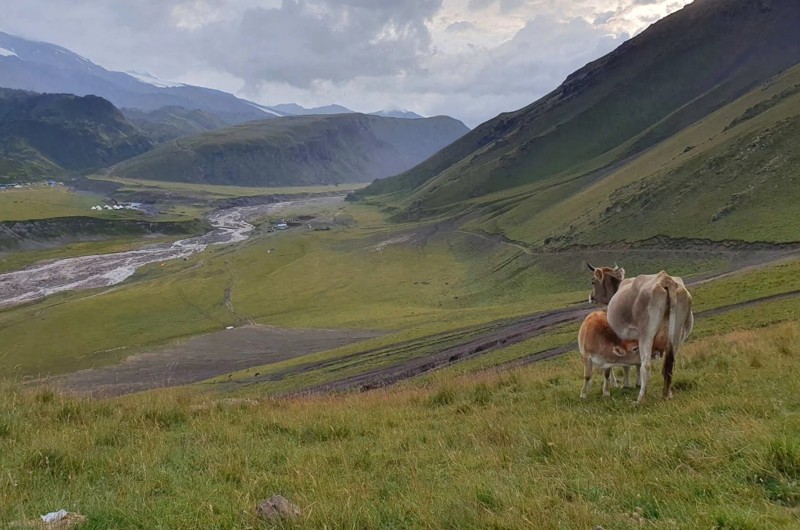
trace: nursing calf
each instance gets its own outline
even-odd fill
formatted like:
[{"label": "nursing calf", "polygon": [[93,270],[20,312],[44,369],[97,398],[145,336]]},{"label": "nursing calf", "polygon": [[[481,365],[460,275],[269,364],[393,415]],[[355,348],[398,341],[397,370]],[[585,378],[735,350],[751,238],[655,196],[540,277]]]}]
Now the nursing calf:
[{"label": "nursing calf", "polygon": [[[580,395],[580,399],[585,399],[590,389],[592,372],[595,367],[602,369],[604,373],[603,395],[607,397],[610,393],[610,379],[616,380],[613,374],[613,367],[639,365],[640,359],[637,340],[621,341],[608,324],[606,312],[602,311],[595,311],[588,315],[581,326],[578,339],[580,351],[583,357],[585,382]],[[626,369],[625,385],[628,386],[628,373]]]}]

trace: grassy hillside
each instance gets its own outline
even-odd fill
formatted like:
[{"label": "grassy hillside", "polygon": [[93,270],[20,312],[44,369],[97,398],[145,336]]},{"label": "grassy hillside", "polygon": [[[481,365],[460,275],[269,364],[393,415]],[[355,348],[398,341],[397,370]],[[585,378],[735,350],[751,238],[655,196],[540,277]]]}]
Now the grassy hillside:
[{"label": "grassy hillside", "polygon": [[578,244],[595,244],[607,241],[637,241],[660,236],[722,240],[735,239],[749,241],[797,241],[800,228],[798,221],[800,153],[795,140],[800,122],[800,67],[795,67],[656,146],[637,158],[603,173],[590,173],[578,178],[566,175],[555,176],[539,184],[483,198],[483,206],[494,211],[474,223],[473,227],[504,234],[508,237],[555,248]]},{"label": "grassy hillside", "polygon": [[577,353],[535,367],[458,377],[446,376],[396,389],[349,396],[278,400],[229,398],[183,390],[147,394],[109,401],[90,401],[5,384],[0,393],[0,452],[4,473],[0,480],[0,519],[5,527],[61,507],[87,515],[87,528],[271,528],[253,515],[256,502],[280,492],[302,507],[304,515],[284,528],[531,528],[744,528],[795,528],[798,523],[800,441],[797,322],[760,330],[709,336],[686,347],[678,358],[675,400],[631,407],[632,391],[615,390],[611,399],[603,400],[596,386],[588,401],[580,402],[581,368]]},{"label": "grassy hillside", "polygon": [[[525,108],[490,120],[422,164],[401,175],[371,185],[357,195],[364,197],[379,195],[378,202],[400,209],[404,219],[464,210],[481,198],[497,201],[499,208],[512,209],[516,195],[539,195],[525,205],[532,215],[626,164],[648,150],[755,89],[759,85],[800,62],[800,47],[794,30],[800,22],[800,5],[793,1],[711,0],[692,4],[657,23],[610,54],[573,73],[557,90]],[[699,146],[698,139],[680,149]],[[651,192],[657,203],[661,191]],[[790,130],[778,133],[791,139]],[[721,129],[709,133],[709,137],[721,133]],[[691,210],[676,212],[689,216]]]},{"label": "grassy hillside", "polygon": [[137,109],[121,109],[127,119],[146,134],[154,144],[161,143],[181,137],[192,135],[225,127],[227,123],[212,113],[196,109],[191,109],[175,106],[168,106],[148,112]]},{"label": "grassy hillside", "polygon": [[446,117],[410,120],[353,114],[326,116],[300,116],[253,122],[181,139],[159,146],[150,152],[118,164],[110,170],[112,175],[130,178],[227,185],[258,186],[322,185],[369,181],[401,172],[418,163],[464,134],[468,129],[459,121]]},{"label": "grassy hillside", "polygon": [[38,178],[57,178],[68,172],[83,171],[103,167],[144,152],[152,146],[149,140],[126,120],[114,106],[104,99],[93,96],[79,97],[66,94],[38,94],[16,90],[0,89],[0,176],[13,180],[26,180]]}]

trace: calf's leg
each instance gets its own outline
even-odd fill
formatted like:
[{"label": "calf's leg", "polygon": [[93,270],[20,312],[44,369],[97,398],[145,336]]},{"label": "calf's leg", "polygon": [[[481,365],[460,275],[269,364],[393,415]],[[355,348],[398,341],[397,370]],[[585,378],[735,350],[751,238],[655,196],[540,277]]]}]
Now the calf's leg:
[{"label": "calf's leg", "polygon": [[603,397],[610,397],[610,380],[613,376],[613,368],[607,368],[604,370]]},{"label": "calf's leg", "polygon": [[585,381],[580,395],[580,399],[586,399],[591,387],[592,366],[592,362],[590,357],[584,357],[584,379]]}]

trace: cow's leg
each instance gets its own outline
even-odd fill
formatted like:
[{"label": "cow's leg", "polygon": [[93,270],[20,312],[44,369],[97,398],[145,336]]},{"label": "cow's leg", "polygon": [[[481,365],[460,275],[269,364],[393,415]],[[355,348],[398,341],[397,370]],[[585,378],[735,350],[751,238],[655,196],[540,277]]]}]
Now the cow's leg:
[{"label": "cow's leg", "polygon": [[591,387],[591,379],[593,366],[592,365],[592,361],[590,357],[584,357],[584,379],[585,381],[580,395],[580,399],[586,399]]},{"label": "cow's leg", "polygon": [[605,368],[604,371],[603,395],[603,397],[610,397],[610,379],[613,375],[613,368]]},{"label": "cow's leg", "polygon": [[652,343],[646,345],[640,340],[640,357],[641,361],[640,374],[640,381],[641,385],[638,397],[637,402],[642,403],[645,397],[647,385],[649,379],[651,368],[651,353]]},{"label": "cow's leg", "polygon": [[672,392],[671,388],[672,384],[672,379],[675,357],[672,346],[671,348],[670,346],[664,354],[664,358],[662,371],[664,380],[663,395],[663,399],[670,399],[672,396]]},{"label": "cow's leg", "polygon": [[641,386],[637,402],[642,403],[645,397],[651,373],[652,352],[655,338],[662,325],[668,302],[666,289],[654,290],[644,319],[645,325],[639,327],[639,342],[640,364],[640,378]]}]

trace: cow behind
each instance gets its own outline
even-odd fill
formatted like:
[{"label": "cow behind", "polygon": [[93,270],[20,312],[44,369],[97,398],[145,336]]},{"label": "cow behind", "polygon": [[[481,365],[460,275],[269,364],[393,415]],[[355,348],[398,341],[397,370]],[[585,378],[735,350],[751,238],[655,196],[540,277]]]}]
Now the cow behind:
[{"label": "cow behind", "polygon": [[607,314],[609,326],[621,340],[638,340],[641,365],[639,402],[643,401],[649,377],[652,359],[658,336],[664,336],[664,398],[671,397],[672,372],[676,353],[693,328],[692,299],[681,278],[669,276],[665,271],[652,275],[643,275],[630,279],[624,279],[625,269],[607,267],[597,268],[588,265],[594,274],[591,301],[608,305]]}]

